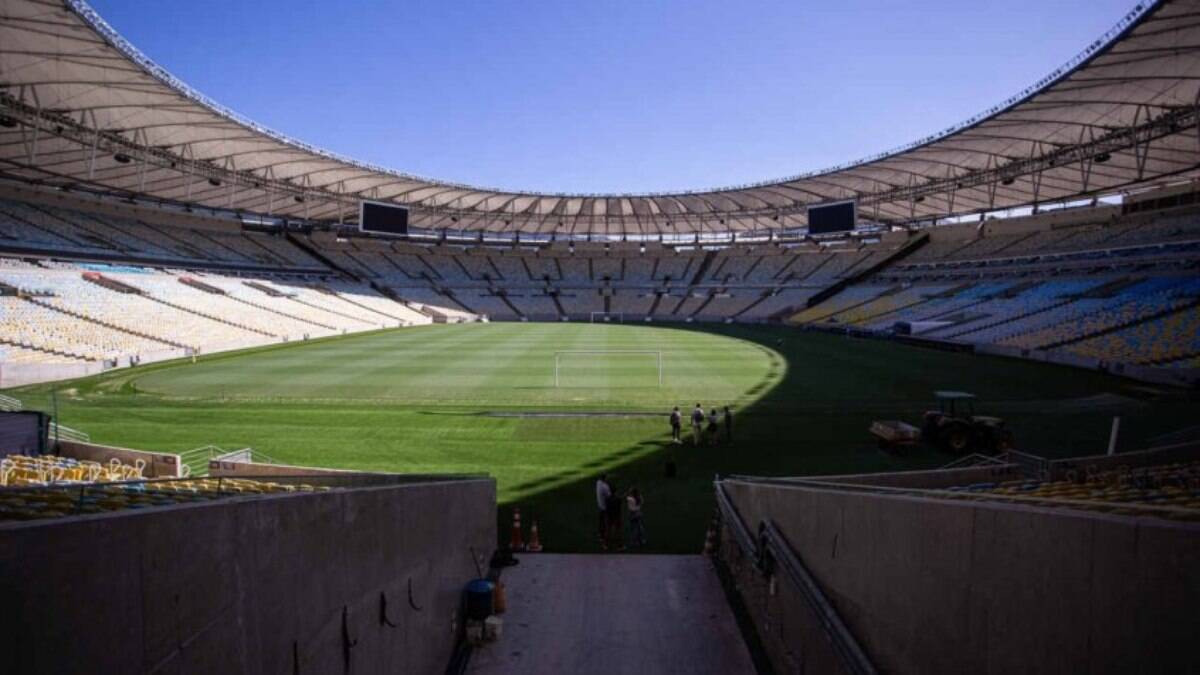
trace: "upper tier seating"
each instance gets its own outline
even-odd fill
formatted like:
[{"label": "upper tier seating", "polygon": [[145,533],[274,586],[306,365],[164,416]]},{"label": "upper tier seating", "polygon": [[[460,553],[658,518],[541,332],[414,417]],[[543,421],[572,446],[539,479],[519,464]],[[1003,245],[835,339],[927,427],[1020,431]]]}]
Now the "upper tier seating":
[{"label": "upper tier seating", "polygon": [[83,212],[65,208],[5,200],[0,200],[0,246],[10,245],[82,254],[92,253],[180,261],[186,260],[274,266],[319,267],[319,263],[283,237],[242,232],[231,225],[222,230],[197,229],[175,225],[152,224],[133,218]]}]

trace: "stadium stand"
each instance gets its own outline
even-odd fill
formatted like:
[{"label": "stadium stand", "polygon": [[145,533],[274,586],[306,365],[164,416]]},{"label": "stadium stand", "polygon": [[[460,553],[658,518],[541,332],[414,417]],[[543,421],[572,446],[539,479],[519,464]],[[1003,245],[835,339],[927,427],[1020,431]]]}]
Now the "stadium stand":
[{"label": "stadium stand", "polygon": [[[141,481],[137,467],[102,467],[93,463],[42,457],[31,459],[12,456],[2,461],[10,464],[0,467],[0,476],[7,472],[7,481],[0,485],[31,488],[0,491],[0,521],[33,520],[203,502],[236,496],[260,494],[331,491],[331,487],[306,483],[287,484],[271,481],[225,478]],[[93,486],[71,487],[72,483],[100,483]],[[103,484],[109,481],[123,481],[117,485]],[[95,473],[96,479],[87,478]]]},{"label": "stadium stand", "polygon": [[[1070,477],[1058,480],[1044,480],[1037,478],[1022,478],[997,482],[984,482],[944,488],[950,492],[998,498],[1014,497],[1023,502],[1066,506],[1081,509],[1136,516],[1156,516],[1178,519],[1200,520],[1200,462],[1190,461],[1140,467],[1099,468],[1088,464],[1083,472],[1072,471]],[[1129,505],[1168,508],[1164,510],[1121,507]]]},{"label": "stadium stand", "polygon": [[[115,482],[142,479],[146,463],[140,459],[133,464],[124,463],[115,458],[107,463],[80,460],[52,455],[28,456],[12,454],[0,458],[0,486],[39,486]],[[20,493],[5,492],[3,505],[8,507],[19,506],[26,510],[36,510],[40,506],[36,501],[30,502]],[[52,515],[66,515],[66,513],[42,514],[36,517],[48,517]],[[15,496],[23,501],[15,505],[10,499]],[[0,509],[0,519],[5,518],[6,514]]]},{"label": "stadium stand", "polygon": [[923,338],[1072,355],[1105,362],[1186,369],[1198,351],[1192,335],[1198,287],[1193,278],[1200,259],[1200,215],[1194,208],[1124,216],[1110,207],[1013,219],[1010,232],[995,229],[993,221],[934,228],[932,240],[901,261],[889,261],[908,236],[902,232],[870,240],[692,246],[620,246],[583,242],[517,247],[391,242],[319,232],[288,236],[236,231],[218,221],[187,229],[140,211],[134,216],[0,199],[0,233],[45,250],[0,258],[0,308],[9,319],[0,330],[5,363],[97,362],[121,364],[170,349],[202,352],[393,326],[467,320],[586,320],[605,311],[628,321],[771,321],[889,333],[902,323]]}]

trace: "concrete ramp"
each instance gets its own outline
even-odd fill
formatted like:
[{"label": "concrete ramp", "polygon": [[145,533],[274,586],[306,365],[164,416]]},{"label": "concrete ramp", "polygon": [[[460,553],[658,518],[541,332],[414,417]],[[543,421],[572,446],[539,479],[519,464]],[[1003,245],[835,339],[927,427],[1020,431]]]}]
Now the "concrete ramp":
[{"label": "concrete ramp", "polygon": [[473,650],[467,672],[479,675],[554,673],[609,675],[654,673],[723,674],[755,673],[753,663],[710,561],[702,556],[636,555],[564,555],[530,554],[520,556],[520,565],[505,570],[502,577],[507,589],[508,605],[501,640]]}]

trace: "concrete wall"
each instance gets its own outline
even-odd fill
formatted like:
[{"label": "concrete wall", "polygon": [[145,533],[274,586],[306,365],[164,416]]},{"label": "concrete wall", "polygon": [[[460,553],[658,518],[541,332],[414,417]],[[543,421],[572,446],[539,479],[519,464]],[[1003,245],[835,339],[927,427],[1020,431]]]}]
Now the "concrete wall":
[{"label": "concrete wall", "polygon": [[1062,459],[1050,461],[1050,473],[1053,480],[1061,480],[1068,477],[1068,472],[1073,472],[1080,477],[1086,476],[1087,467],[1093,467],[1098,470],[1104,470],[1125,467],[1133,469],[1144,466],[1165,464],[1177,462],[1191,462],[1200,460],[1200,442],[1185,442],[1166,446],[1137,451],[1116,453],[1112,455],[1097,455]]},{"label": "concrete wall", "polygon": [[[729,480],[723,483],[746,525],[754,532],[762,518],[772,518],[881,672],[904,673],[1129,673],[1196,672],[1200,665],[1194,637],[1200,633],[1200,585],[1195,570],[1200,568],[1200,524],[1032,507],[839,491],[814,487],[782,487]],[[772,658],[786,664],[781,645],[799,655],[821,649],[812,638],[751,608],[760,634],[785,631]]]},{"label": "concrete wall", "polygon": [[93,461],[106,465],[115,457],[125,464],[134,465],[140,460],[146,463],[143,476],[147,478],[180,477],[182,465],[179,456],[175,454],[144,451],[84,442],[61,440],[56,451],[59,455],[81,460]]},{"label": "concrete wall", "polygon": [[829,475],[803,478],[807,482],[822,482],[918,489],[935,489],[984,482],[996,482],[1019,479],[1022,475],[1019,466],[1007,464],[950,469],[940,469],[883,473]]},{"label": "concrete wall", "polygon": [[341,474],[358,475],[362,472],[324,469],[320,468],[273,464],[250,463],[249,461],[241,461],[228,458],[209,460],[209,475],[215,477],[229,477],[233,478],[248,477],[293,476],[324,476]]},{"label": "concrete wall", "polygon": [[[488,557],[496,539],[495,484],[490,478],[374,487],[323,493],[234,498],[211,503],[78,517],[53,522],[0,524],[0,595],[7,600],[0,637],[0,673],[431,673],[444,671],[452,650],[462,586],[477,575],[471,550]],[[344,663],[343,611],[346,631],[356,644],[349,650],[349,670]],[[381,624],[381,595],[385,597],[391,627]]]},{"label": "concrete wall", "polygon": [[740,597],[750,620],[754,623],[757,635],[775,673],[814,673],[822,675],[851,674],[844,667],[825,634],[821,623],[797,587],[780,580],[773,584],[755,567],[755,561],[752,554],[742,549],[734,540],[726,525],[718,552],[721,562],[728,571],[730,580]]},{"label": "concrete wall", "polygon": [[223,457],[209,461],[209,476],[215,477],[263,479],[289,483],[300,483],[306,478],[319,478],[318,485],[344,487],[395,483],[399,481],[412,482],[426,481],[445,478],[445,476],[412,474],[401,476],[394,474],[320,468],[278,464],[256,463],[227,459]]},{"label": "concrete wall", "polygon": [[31,363],[0,363],[0,388],[9,388],[60,380],[77,378],[100,373],[105,369],[101,363],[95,362],[80,362],[78,363],[49,363],[45,364]]}]

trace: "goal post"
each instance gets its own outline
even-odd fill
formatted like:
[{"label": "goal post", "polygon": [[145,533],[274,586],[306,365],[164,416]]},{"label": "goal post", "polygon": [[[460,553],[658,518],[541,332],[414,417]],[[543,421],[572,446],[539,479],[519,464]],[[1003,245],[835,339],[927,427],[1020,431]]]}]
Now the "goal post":
[{"label": "goal post", "polygon": [[617,323],[623,323],[623,312],[592,311],[590,314],[590,321],[595,324],[598,320],[601,322],[612,322],[614,316]]},{"label": "goal post", "polygon": [[564,356],[610,356],[653,357],[657,371],[657,386],[661,387],[663,383],[663,361],[662,352],[657,350],[562,350],[554,352],[554,388],[561,388],[561,364]]}]

